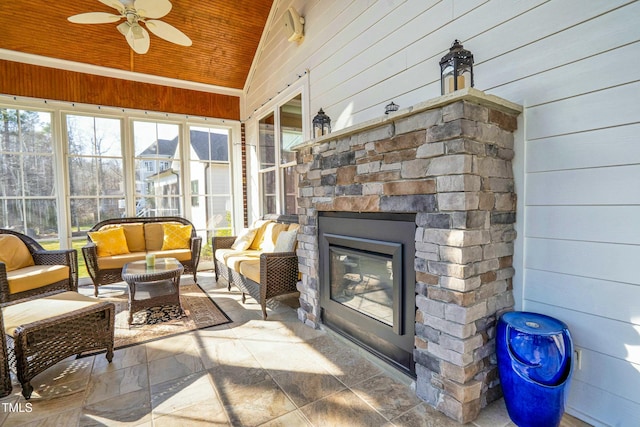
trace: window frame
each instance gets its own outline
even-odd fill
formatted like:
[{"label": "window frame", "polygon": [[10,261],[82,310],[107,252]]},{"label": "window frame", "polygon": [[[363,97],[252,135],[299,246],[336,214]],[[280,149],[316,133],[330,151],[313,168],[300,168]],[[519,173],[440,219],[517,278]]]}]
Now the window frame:
[{"label": "window frame", "polygon": [[[279,96],[262,108],[256,111],[256,151],[258,179],[257,183],[259,210],[261,217],[269,213],[284,214],[286,207],[285,174],[287,169],[297,165],[296,159],[283,164],[282,145],[282,130],[281,115],[282,107],[299,96],[300,98],[302,129],[301,133],[303,141],[310,139],[310,118],[308,104],[308,85],[306,80],[301,80],[296,84],[291,86],[288,91],[283,91]],[[261,124],[269,115],[274,115],[273,133],[275,157],[273,166],[262,168],[261,149]],[[275,186],[276,192],[275,203],[276,207],[275,212],[267,212],[265,205],[265,198],[263,193],[265,174],[275,171]]]}]

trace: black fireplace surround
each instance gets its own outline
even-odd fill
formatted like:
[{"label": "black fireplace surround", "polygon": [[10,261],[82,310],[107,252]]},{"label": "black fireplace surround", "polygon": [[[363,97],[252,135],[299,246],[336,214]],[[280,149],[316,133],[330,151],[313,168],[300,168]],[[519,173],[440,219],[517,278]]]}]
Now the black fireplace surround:
[{"label": "black fireplace surround", "polygon": [[370,213],[320,212],[318,217],[319,231],[320,291],[321,319],[326,326],[374,354],[399,370],[415,377],[413,354],[415,329],[415,214],[397,213]]}]

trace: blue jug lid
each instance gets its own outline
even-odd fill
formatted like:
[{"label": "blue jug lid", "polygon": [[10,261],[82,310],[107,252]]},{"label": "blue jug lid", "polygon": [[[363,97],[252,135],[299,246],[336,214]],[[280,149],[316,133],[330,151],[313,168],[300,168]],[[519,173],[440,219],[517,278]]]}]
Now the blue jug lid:
[{"label": "blue jug lid", "polygon": [[502,314],[502,320],[513,328],[523,333],[531,335],[553,335],[562,334],[564,330],[568,329],[566,324],[559,320],[543,314],[528,312],[515,311]]}]

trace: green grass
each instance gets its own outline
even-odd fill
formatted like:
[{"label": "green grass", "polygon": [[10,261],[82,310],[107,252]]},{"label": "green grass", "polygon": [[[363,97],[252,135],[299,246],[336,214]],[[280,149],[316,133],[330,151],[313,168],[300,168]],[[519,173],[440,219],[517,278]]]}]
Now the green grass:
[{"label": "green grass", "polygon": [[[86,267],[85,261],[82,253],[81,248],[86,244],[86,240],[72,240],[72,247],[77,250],[78,256],[78,272],[80,278],[89,277]],[[45,249],[50,250],[55,250],[60,249],[59,241],[55,240],[56,241],[39,242]]]}]

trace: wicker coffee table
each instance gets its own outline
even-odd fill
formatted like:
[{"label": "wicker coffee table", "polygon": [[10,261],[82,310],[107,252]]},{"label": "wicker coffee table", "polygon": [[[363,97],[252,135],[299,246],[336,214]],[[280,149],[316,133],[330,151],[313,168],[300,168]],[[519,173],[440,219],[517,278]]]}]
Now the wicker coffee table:
[{"label": "wicker coffee table", "polygon": [[179,293],[180,278],[184,270],[183,265],[177,260],[173,258],[157,258],[154,266],[147,266],[146,261],[137,261],[125,264],[122,273],[123,280],[127,282],[129,290],[129,316],[128,323],[131,325],[133,321],[133,314],[138,311],[155,306],[172,305],[177,305],[182,310]]}]

